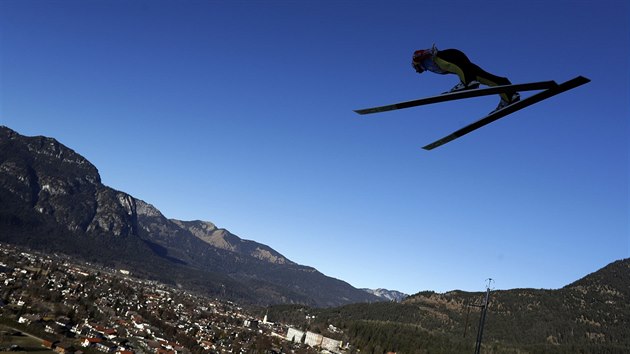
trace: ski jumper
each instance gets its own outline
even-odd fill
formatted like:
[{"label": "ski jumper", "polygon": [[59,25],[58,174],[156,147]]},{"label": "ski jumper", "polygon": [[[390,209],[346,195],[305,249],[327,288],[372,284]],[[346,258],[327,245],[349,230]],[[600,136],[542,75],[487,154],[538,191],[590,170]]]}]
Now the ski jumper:
[{"label": "ski jumper", "polygon": [[[421,67],[421,70],[425,70],[440,74],[456,74],[462,83],[467,86],[473,81],[477,81],[482,84],[488,86],[510,85],[512,83],[505,77],[500,77],[487,72],[477,65],[471,62],[467,56],[459,50],[455,49],[438,50],[434,46],[433,48],[415,52],[430,53],[432,55],[422,55],[420,61],[415,63]],[[501,94],[502,99],[509,102],[515,92],[508,92]]]}]

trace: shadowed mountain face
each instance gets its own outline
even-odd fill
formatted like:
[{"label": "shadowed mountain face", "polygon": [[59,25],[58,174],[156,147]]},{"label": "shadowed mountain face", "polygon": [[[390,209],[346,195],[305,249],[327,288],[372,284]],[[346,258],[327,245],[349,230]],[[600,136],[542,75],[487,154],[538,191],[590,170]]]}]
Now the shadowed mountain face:
[{"label": "shadowed mountain face", "polygon": [[356,302],[378,301],[377,297],[357,289],[342,281],[325,276],[313,268],[296,264],[266,245],[243,239],[209,222],[170,220],[150,204],[102,184],[97,168],[80,155],[51,138],[41,137],[25,137],[6,127],[0,127],[0,242],[14,243],[40,250],[59,252],[110,266],[131,268],[134,273],[232,299],[260,304],[279,303],[300,303],[315,306],[333,306]]}]

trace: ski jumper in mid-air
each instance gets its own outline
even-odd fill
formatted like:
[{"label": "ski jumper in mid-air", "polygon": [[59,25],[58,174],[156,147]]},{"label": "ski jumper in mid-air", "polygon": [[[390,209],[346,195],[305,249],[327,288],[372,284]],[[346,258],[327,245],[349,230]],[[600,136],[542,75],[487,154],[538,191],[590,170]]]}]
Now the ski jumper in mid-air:
[{"label": "ski jumper in mid-air", "polygon": [[[497,108],[482,118],[459,129],[423,147],[426,150],[431,150],[450,142],[495,121],[546,99],[590,82],[588,78],[580,76],[559,84],[553,80],[524,83],[513,85],[508,78],[494,75],[482,69],[477,65],[472,63],[464,53],[456,49],[439,50],[433,45],[431,49],[417,50],[413,53],[412,66],[419,73],[429,71],[439,74],[456,74],[461,82],[448,92],[428,97],[407,101],[354,110],[358,114],[363,115],[397,110],[455,100],[499,94],[501,99]],[[521,100],[519,92],[526,92],[529,91],[541,91]],[[477,89],[482,84],[491,87]]]},{"label": "ski jumper in mid-air", "polygon": [[[413,53],[412,65],[416,72],[420,73],[427,71],[439,74],[455,74],[459,77],[460,81],[450,92],[454,92],[478,88],[482,84],[488,86],[511,85],[511,82],[507,78],[494,75],[484,70],[477,65],[471,62],[467,56],[462,52],[456,49],[438,50],[434,45],[431,49],[417,50]],[[518,92],[508,92],[500,93],[501,99],[495,111],[499,110],[507,106],[520,100],[520,96]]]}]

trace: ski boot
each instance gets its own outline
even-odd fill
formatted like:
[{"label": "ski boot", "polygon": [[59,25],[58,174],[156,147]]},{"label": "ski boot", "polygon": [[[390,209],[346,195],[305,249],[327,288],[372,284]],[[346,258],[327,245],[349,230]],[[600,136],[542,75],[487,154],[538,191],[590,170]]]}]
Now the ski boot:
[{"label": "ski boot", "polygon": [[449,91],[443,93],[443,94],[448,93],[458,92],[460,91],[476,89],[480,86],[480,82],[473,80],[466,84],[462,82],[459,83],[455,86]]},{"label": "ski boot", "polygon": [[502,109],[510,105],[519,101],[520,101],[520,94],[518,93],[514,93],[511,97],[510,101],[506,101],[505,99],[501,98],[501,100],[498,105],[491,113],[493,113]]}]

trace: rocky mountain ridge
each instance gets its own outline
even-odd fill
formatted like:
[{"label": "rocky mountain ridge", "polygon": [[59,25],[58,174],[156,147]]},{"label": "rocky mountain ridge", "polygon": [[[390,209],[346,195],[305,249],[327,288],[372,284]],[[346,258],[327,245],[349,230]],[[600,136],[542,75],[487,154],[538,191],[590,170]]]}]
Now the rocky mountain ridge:
[{"label": "rocky mountain ridge", "polygon": [[168,219],[155,207],[128,194],[103,185],[96,167],[83,157],[52,138],[23,136],[6,127],[0,127],[0,240],[41,250],[55,251],[110,265],[124,266],[146,276],[243,301],[262,304],[277,303],[302,303],[317,306],[333,306],[362,301],[379,301],[377,297],[355,288],[343,281],[325,276],[312,267],[296,264],[268,246],[252,241],[244,240],[206,221],[184,221]]},{"label": "rocky mountain ridge", "polygon": [[277,264],[296,264],[268,246],[252,241],[242,239],[225,229],[217,228],[213,223],[199,220],[191,221],[183,221],[171,219],[178,226],[190,232],[195,236],[207,243],[218,248],[234,252],[248,255],[266,262]]},{"label": "rocky mountain ridge", "polygon": [[410,295],[394,290],[390,290],[381,288],[373,289],[365,289],[365,288],[361,290],[363,290],[387,301],[400,302],[407,298]]}]

